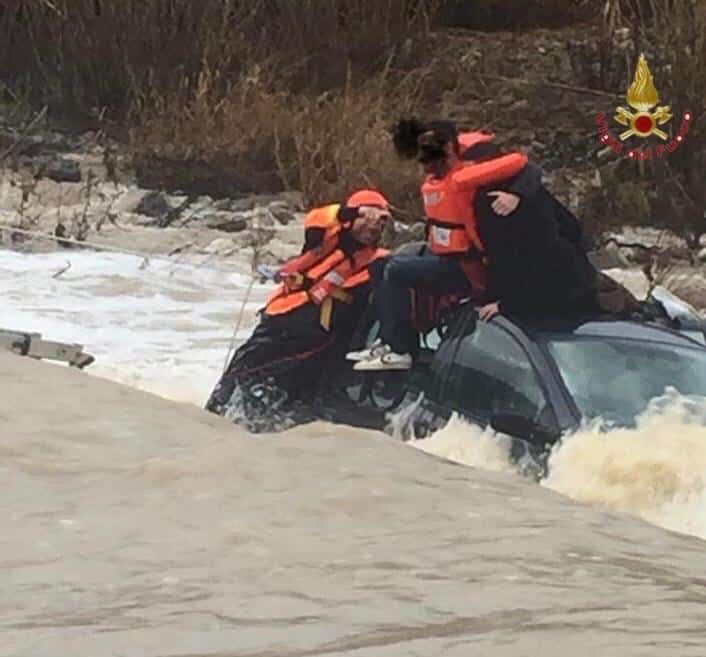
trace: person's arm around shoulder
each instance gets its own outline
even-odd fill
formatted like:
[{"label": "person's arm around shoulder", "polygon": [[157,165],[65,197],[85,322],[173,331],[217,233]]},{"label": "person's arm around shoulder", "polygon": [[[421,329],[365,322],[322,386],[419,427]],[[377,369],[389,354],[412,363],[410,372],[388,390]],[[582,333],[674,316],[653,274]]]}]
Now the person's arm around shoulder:
[{"label": "person's arm around shoulder", "polygon": [[528,161],[526,165],[514,178],[507,187],[507,191],[518,196],[524,200],[529,200],[535,198],[539,192],[542,185],[543,171],[541,167],[532,161]]},{"label": "person's arm around shoulder", "polygon": [[530,161],[512,180],[505,190],[493,190],[487,194],[494,199],[491,207],[496,214],[502,217],[507,216],[515,211],[521,202],[536,199],[541,189],[543,172],[541,167]]},{"label": "person's arm around shoulder", "polygon": [[511,153],[493,159],[477,163],[469,164],[455,172],[452,177],[455,185],[461,190],[473,190],[479,187],[510,178],[519,173],[527,164],[528,160],[527,156],[521,153]]}]

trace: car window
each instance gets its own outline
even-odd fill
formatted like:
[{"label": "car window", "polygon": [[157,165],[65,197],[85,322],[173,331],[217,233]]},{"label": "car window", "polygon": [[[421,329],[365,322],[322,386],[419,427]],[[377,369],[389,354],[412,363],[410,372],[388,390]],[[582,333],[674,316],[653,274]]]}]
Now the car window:
[{"label": "car window", "polygon": [[466,413],[479,421],[488,422],[495,413],[508,413],[520,415],[551,429],[554,423],[553,414],[538,377],[527,355],[514,338],[498,326],[478,321],[470,327],[470,332],[458,339],[457,349],[444,391],[445,403]]},{"label": "car window", "polygon": [[668,388],[673,388],[683,395],[706,398],[706,352],[702,349],[644,341],[604,337],[598,338],[564,338],[548,339],[547,346],[567,388],[580,411],[587,418],[601,417],[605,422],[621,426],[635,426],[637,416],[646,410],[652,400],[663,395]]}]

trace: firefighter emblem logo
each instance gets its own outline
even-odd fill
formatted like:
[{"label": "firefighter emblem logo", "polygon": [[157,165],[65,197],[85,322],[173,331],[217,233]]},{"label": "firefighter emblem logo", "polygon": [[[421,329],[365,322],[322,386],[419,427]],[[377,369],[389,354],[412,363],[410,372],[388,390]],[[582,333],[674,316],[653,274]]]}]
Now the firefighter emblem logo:
[{"label": "firefighter emblem logo", "polygon": [[[688,110],[683,113],[680,123],[669,125],[673,118],[671,107],[667,105],[660,105],[660,98],[645,56],[641,53],[636,67],[633,80],[628,89],[626,96],[628,107],[617,106],[614,121],[627,128],[615,137],[611,133],[608,116],[602,112],[596,116],[595,122],[598,127],[599,139],[602,146],[610,148],[616,154],[636,161],[662,158],[678,149],[689,131],[693,116]],[[648,142],[641,141],[653,136],[666,143],[659,143],[654,147]],[[637,138],[644,146],[624,144],[629,138]]]},{"label": "firefighter emblem logo", "polygon": [[671,109],[668,105],[657,106],[660,99],[644,54],[641,54],[636,69],[633,83],[629,87],[626,98],[628,105],[636,111],[634,112],[620,105],[617,109],[615,120],[619,123],[630,128],[620,134],[619,138],[623,141],[633,136],[644,138],[654,135],[664,141],[668,139],[669,135],[657,126],[667,124],[672,118]]}]

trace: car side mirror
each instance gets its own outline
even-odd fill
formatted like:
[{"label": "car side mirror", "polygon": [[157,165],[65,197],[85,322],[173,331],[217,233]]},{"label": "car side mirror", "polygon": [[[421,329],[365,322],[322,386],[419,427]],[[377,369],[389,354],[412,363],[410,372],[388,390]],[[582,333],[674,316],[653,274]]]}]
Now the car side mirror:
[{"label": "car side mirror", "polygon": [[543,448],[549,443],[554,443],[557,437],[532,420],[524,416],[511,413],[497,413],[492,416],[490,423],[491,428],[496,432],[508,435],[512,437],[520,439],[537,446]]}]

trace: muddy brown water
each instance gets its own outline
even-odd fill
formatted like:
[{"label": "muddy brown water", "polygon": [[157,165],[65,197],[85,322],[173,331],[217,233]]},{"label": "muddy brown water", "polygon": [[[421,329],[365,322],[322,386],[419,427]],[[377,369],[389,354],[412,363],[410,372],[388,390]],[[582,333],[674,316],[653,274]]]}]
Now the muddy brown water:
[{"label": "muddy brown water", "polygon": [[627,515],[604,513],[512,475],[459,466],[399,443],[383,435],[324,424],[306,426],[279,436],[250,436],[191,405],[175,403],[62,367],[0,354],[0,460],[4,530],[0,537],[0,655],[38,657],[150,656],[157,657],[460,656],[706,655],[706,544],[697,538],[674,534]]}]

